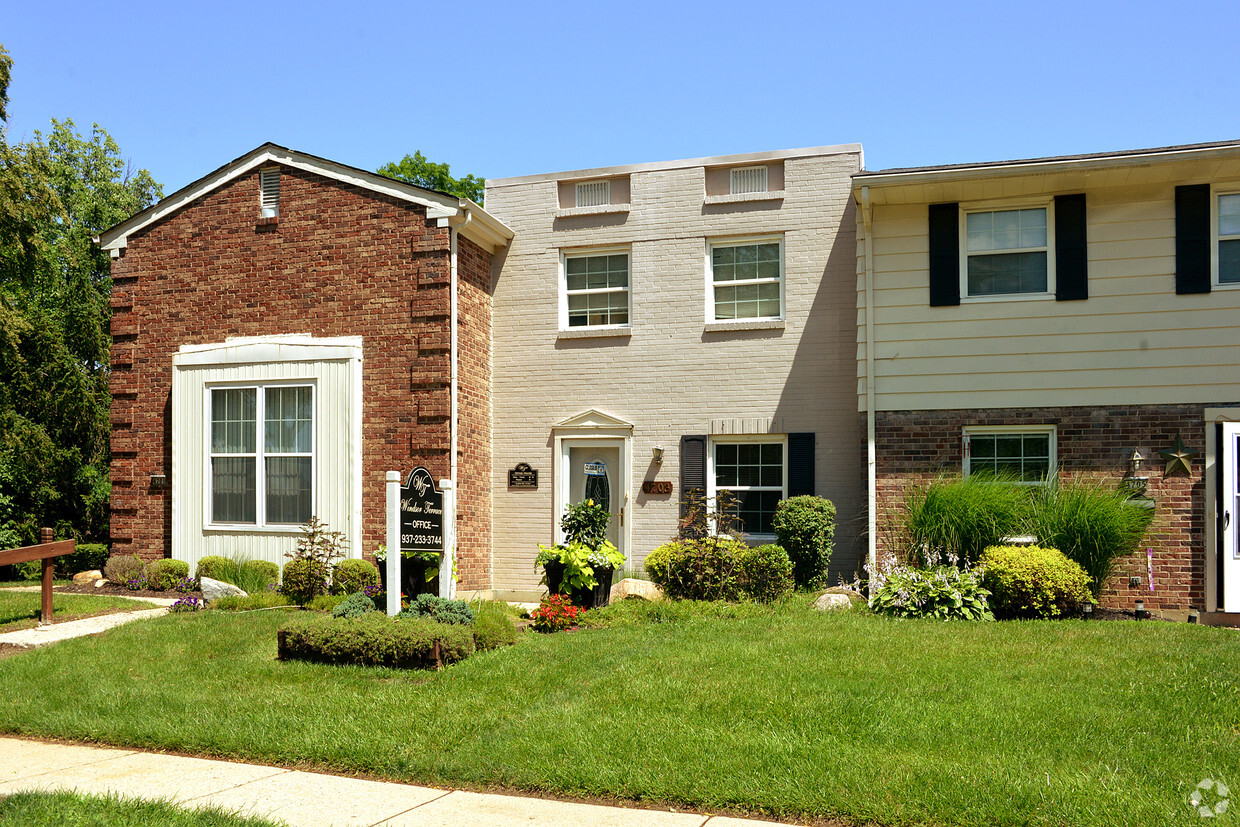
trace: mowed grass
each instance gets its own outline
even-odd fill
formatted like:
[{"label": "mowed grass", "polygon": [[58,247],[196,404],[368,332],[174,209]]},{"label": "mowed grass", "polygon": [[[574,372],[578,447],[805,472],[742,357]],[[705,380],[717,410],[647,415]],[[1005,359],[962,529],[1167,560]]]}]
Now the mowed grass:
[{"label": "mowed grass", "polygon": [[[83,617],[119,611],[125,612],[153,608],[150,604],[119,597],[100,595],[74,595],[53,593],[53,622],[61,622]],[[41,594],[37,592],[22,592],[0,591],[0,633],[36,626],[41,616]]]},{"label": "mowed grass", "polygon": [[800,600],[748,616],[695,618],[668,611],[652,615],[660,621],[543,636],[528,634],[513,648],[480,654],[437,674],[276,662],[274,633],[287,614],[206,612],[162,618],[0,661],[0,684],[22,689],[0,694],[0,730],[322,768],[443,786],[490,787],[802,819],[829,818],[876,824],[1061,825],[1200,824],[1187,802],[1192,789],[1207,776],[1240,790],[1240,688],[1234,666],[1239,639],[1235,631],[1155,622],[1023,622],[976,624],[886,620],[861,612],[814,614]]},{"label": "mowed grass", "polygon": [[98,796],[64,792],[49,793],[27,792],[0,798],[0,822],[9,827],[146,827],[153,824],[162,827],[275,827],[275,822],[254,818],[238,816],[216,808],[181,808],[167,802],[130,799],[113,796]]}]

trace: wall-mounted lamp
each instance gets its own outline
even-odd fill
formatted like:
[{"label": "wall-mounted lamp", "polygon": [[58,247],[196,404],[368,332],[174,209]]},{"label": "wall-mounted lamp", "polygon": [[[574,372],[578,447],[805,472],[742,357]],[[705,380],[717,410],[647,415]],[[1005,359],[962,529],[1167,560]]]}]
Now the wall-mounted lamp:
[{"label": "wall-mounted lamp", "polygon": [[1138,450],[1134,449],[1129,460],[1129,476],[1134,478],[1140,476],[1142,462],[1144,461],[1144,457],[1140,454]]},{"label": "wall-mounted lamp", "polygon": [[1148,477],[1142,475],[1142,464],[1145,458],[1140,454],[1139,450],[1134,449],[1129,458],[1127,471],[1122,480],[1123,487],[1129,491],[1131,497],[1140,497],[1144,494],[1148,484]]},{"label": "wall-mounted lamp", "polygon": [[664,448],[660,446],[656,446],[652,448],[652,453],[653,461],[657,464],[662,464],[664,453]]}]

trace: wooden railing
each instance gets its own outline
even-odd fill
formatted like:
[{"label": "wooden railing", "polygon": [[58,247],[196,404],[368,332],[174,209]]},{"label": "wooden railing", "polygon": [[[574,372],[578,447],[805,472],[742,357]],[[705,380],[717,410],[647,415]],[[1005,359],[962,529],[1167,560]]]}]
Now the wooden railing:
[{"label": "wooden railing", "polygon": [[42,544],[3,551],[0,551],[0,565],[9,565],[41,559],[42,565],[41,590],[42,594],[42,624],[52,624],[53,612],[53,562],[52,558],[74,552],[76,544],[74,540],[53,541],[53,531],[49,528],[43,528],[41,534]]}]

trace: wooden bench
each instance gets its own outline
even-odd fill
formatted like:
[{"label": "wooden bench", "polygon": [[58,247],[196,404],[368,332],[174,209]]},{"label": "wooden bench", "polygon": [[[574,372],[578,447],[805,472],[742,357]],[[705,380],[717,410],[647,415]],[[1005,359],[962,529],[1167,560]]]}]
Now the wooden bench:
[{"label": "wooden bench", "polygon": [[74,553],[76,544],[75,540],[53,541],[53,529],[43,528],[41,534],[42,544],[3,551],[0,551],[0,565],[9,565],[36,560],[42,560],[41,590],[42,594],[42,624],[51,624],[53,617],[53,557]]}]

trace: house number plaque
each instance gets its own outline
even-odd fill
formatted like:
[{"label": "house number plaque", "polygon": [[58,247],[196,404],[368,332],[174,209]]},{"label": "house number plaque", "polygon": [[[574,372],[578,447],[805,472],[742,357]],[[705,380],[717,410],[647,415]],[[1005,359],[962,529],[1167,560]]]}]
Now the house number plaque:
[{"label": "house number plaque", "polygon": [[670,495],[674,489],[671,481],[648,481],[643,482],[642,489],[643,493],[659,495]]}]

